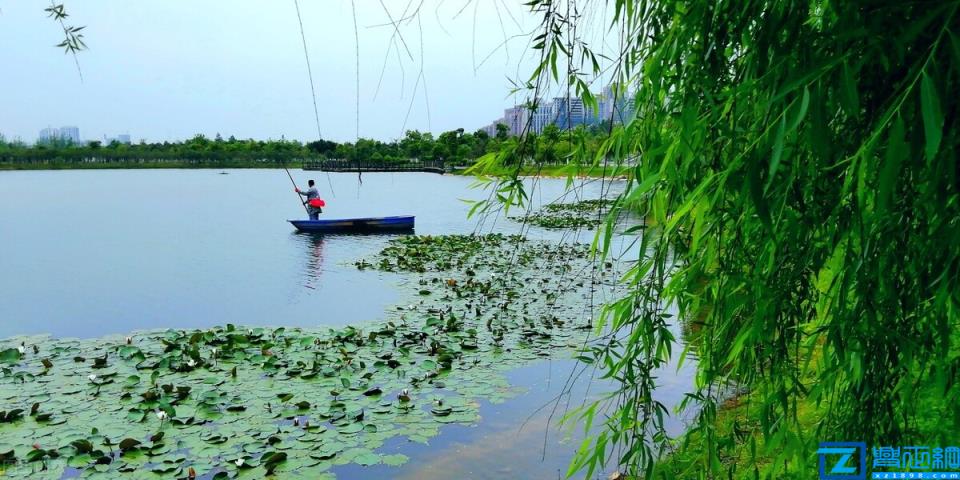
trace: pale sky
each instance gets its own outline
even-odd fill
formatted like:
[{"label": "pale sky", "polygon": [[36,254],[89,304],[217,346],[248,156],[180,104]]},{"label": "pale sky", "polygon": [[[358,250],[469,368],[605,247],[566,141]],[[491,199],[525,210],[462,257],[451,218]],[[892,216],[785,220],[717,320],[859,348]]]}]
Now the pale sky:
[{"label": "pale sky", "polygon": [[[88,50],[78,53],[82,83],[73,59],[54,46],[64,37],[59,26],[42,11],[50,3],[39,0],[0,0],[0,134],[33,143],[42,127],[77,125],[84,140],[129,133],[134,141],[181,140],[195,134],[311,140],[317,137],[309,83],[294,0],[64,0],[70,25],[83,26]],[[392,26],[377,26],[389,21],[380,0],[356,0],[360,48],[360,136],[386,140],[401,137],[407,112],[406,128],[440,132],[461,127],[472,132],[502,115],[504,108],[514,105],[509,79],[527,78],[534,67],[526,36],[514,40],[486,59],[508,37],[533,31],[539,20],[516,0],[424,0],[418,17],[423,29],[423,61],[417,20],[400,28],[407,48],[398,39],[391,49]],[[354,28],[350,0],[299,0],[313,72],[323,138],[349,142],[356,136],[355,111],[356,93]],[[421,0],[382,0],[396,21],[410,4],[412,10]],[[426,81],[426,101],[422,82],[414,90],[421,67]],[[388,49],[389,56],[378,93],[378,82]]]}]

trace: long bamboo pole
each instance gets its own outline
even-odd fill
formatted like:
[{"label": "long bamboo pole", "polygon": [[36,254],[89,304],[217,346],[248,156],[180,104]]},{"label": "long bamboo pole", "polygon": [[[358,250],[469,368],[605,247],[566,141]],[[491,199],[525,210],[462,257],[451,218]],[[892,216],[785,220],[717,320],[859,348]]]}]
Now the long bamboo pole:
[{"label": "long bamboo pole", "polygon": [[[298,188],[292,176],[286,166],[284,166],[284,170],[285,170],[291,182],[295,189],[297,189]],[[305,201],[303,201],[299,193],[295,192],[296,193],[298,197],[298,201],[301,203],[305,210],[308,215],[309,215],[309,210],[307,206]]]}]

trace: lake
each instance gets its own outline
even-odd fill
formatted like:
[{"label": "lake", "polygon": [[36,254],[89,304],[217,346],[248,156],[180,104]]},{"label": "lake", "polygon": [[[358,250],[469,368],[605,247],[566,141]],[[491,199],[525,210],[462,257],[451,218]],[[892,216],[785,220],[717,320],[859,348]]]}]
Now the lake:
[{"label": "lake", "polygon": [[[380,251],[392,236],[315,236],[296,233],[286,220],[305,216],[283,170],[132,170],[0,171],[0,293],[0,338],[34,334],[88,338],[158,328],[202,328],[229,323],[248,326],[295,326],[306,327],[352,325],[384,318],[386,310],[404,301],[399,286],[410,279],[400,274],[358,270],[352,262]],[[577,382],[571,391],[563,387],[576,363],[561,359],[534,363],[509,373],[509,380],[525,392],[501,404],[481,404],[481,420],[476,426],[446,425],[428,446],[396,442],[384,446],[383,453],[403,452],[412,460],[401,468],[345,466],[333,469],[341,479],[371,476],[413,478],[560,478],[582,436],[554,428],[567,400],[573,405],[610,389],[603,382]],[[294,171],[301,188],[312,177],[328,205],[322,218],[416,214],[416,233],[434,235],[480,232],[519,233],[522,226],[498,214],[467,220],[468,200],[486,199],[488,192],[470,188],[474,178],[411,173],[358,175]],[[674,364],[663,370],[659,400],[670,406],[677,404],[692,381],[694,362],[687,362],[679,372]],[[529,179],[534,205],[558,200],[565,192],[565,179]],[[545,240],[590,242],[593,233],[566,234],[533,228],[524,233]],[[591,180],[578,182],[577,195],[593,199],[621,184]],[[683,432],[681,418],[669,421],[671,434]],[[550,416],[557,397],[565,399],[556,415]]]}]

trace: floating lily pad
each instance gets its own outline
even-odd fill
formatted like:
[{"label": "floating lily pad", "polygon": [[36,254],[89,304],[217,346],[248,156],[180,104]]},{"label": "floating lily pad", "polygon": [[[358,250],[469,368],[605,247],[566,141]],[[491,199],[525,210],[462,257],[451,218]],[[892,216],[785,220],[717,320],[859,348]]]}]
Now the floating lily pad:
[{"label": "floating lily pad", "polygon": [[[478,236],[404,237],[394,240],[375,258],[366,260],[367,267],[413,276],[406,289],[404,306],[378,323],[333,329],[215,327],[209,329],[138,332],[130,345],[121,336],[87,340],[29,339],[25,361],[18,348],[23,340],[0,341],[0,407],[0,463],[41,462],[48,466],[43,478],[60,478],[67,467],[79,469],[81,478],[138,478],[148,471],[156,479],[185,478],[192,467],[203,478],[262,478],[268,471],[284,478],[321,478],[332,464],[399,465],[408,459],[402,455],[379,455],[376,450],[389,438],[403,437],[426,444],[446,422],[469,424],[479,421],[479,399],[498,402],[514,394],[502,372],[546,356],[570,355],[588,338],[590,317],[582,311],[590,286],[566,281],[571,270],[590,270],[589,247],[573,244],[549,245],[501,235]],[[28,477],[29,467],[9,470],[6,475]],[[35,345],[52,368],[31,355]]]}]

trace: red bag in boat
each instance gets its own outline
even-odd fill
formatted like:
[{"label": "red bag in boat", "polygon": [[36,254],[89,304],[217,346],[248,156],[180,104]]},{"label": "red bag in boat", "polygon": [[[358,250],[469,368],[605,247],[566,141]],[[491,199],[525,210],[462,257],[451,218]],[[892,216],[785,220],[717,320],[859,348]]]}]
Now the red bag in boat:
[{"label": "red bag in boat", "polygon": [[308,204],[312,207],[319,208],[325,207],[325,201],[319,198],[316,198],[314,199],[309,200]]}]

